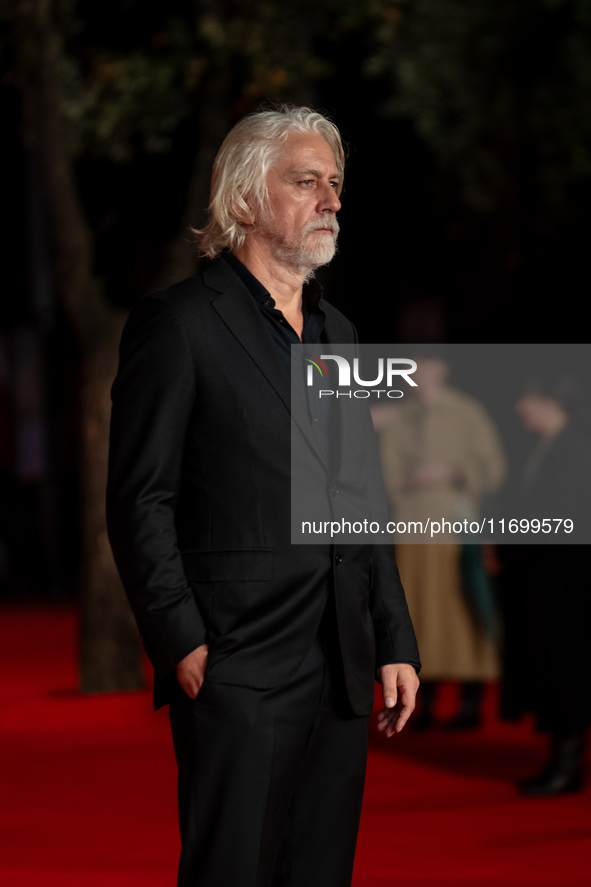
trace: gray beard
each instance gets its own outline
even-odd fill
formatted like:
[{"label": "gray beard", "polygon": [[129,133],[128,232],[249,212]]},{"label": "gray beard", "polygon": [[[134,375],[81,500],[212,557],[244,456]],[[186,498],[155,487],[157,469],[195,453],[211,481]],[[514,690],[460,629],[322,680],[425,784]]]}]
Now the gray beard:
[{"label": "gray beard", "polygon": [[323,226],[312,223],[305,228],[302,234],[301,242],[296,246],[289,245],[279,240],[273,242],[273,250],[276,257],[282,264],[300,274],[305,275],[305,280],[311,279],[316,269],[329,263],[333,258],[337,250],[337,237],[339,229],[338,222],[334,218],[330,223],[333,228],[333,237],[324,236],[316,243],[308,242],[308,235],[313,231]]}]

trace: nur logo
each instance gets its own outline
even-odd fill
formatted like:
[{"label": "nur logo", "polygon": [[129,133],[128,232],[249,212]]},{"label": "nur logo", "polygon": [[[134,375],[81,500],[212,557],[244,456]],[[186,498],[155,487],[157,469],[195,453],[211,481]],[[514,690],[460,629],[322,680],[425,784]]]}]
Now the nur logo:
[{"label": "nur logo", "polygon": [[[378,398],[384,396],[397,399],[403,396],[403,392],[392,387],[395,378],[402,380],[412,387],[417,387],[417,383],[410,377],[417,369],[416,361],[408,358],[378,357],[375,378],[361,379],[360,360],[356,356],[351,362],[341,355],[331,354],[322,354],[318,356],[306,352],[302,358],[307,364],[307,387],[313,386],[318,373],[321,381],[328,380],[329,373],[325,362],[332,361],[336,364],[338,375],[337,386],[339,390],[321,389],[318,394],[319,398],[332,396],[341,397],[369,398],[373,395]],[[384,382],[387,388],[377,388]],[[352,389],[347,392],[341,389]]]},{"label": "nur logo", "polygon": [[304,353],[303,360],[308,364],[307,371],[307,386],[310,387],[313,385],[314,373],[315,368],[322,378],[328,378],[328,371],[326,366],[323,362],[322,359],[315,355],[308,353]]}]

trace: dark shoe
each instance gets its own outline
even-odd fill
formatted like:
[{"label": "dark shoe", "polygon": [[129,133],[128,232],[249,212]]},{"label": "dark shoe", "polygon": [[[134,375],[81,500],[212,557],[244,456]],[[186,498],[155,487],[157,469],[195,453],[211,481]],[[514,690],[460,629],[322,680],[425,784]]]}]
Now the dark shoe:
[{"label": "dark shoe", "polygon": [[547,797],[581,791],[583,784],[583,756],[584,738],[583,734],[577,733],[568,736],[554,737],[552,758],[548,765],[535,777],[518,783],[518,788],[521,793],[529,797]]},{"label": "dark shoe", "polygon": [[460,712],[457,716],[443,725],[442,728],[444,732],[456,732],[476,729],[481,726],[482,721],[479,713],[475,712]]},{"label": "dark shoe", "polygon": [[529,780],[525,780],[518,783],[518,788],[521,794],[530,797],[547,797],[570,793],[578,792],[582,790],[582,776],[579,774],[572,774],[557,772],[551,772],[543,771],[540,775]]},{"label": "dark shoe", "polygon": [[431,712],[427,710],[420,710],[411,720],[410,725],[414,731],[421,732],[430,729],[433,725],[433,720]]},{"label": "dark shoe", "polygon": [[421,685],[419,699],[419,711],[414,713],[411,723],[413,731],[424,731],[429,729],[434,725],[433,711],[437,693],[437,682],[426,680]]},{"label": "dark shoe", "polygon": [[484,690],[484,684],[480,681],[464,681],[460,686],[460,702],[458,714],[443,726],[444,732],[455,732],[475,729],[481,726],[482,721],[481,714],[481,709]]}]

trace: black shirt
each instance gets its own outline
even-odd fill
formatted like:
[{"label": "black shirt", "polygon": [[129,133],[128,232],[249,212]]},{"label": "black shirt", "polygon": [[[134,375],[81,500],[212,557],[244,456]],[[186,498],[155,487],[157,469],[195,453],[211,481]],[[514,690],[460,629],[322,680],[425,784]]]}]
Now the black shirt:
[{"label": "black shirt", "polygon": [[[320,345],[326,342],[324,335],[326,316],[319,306],[322,290],[321,286],[315,281],[305,284],[302,301],[303,329],[301,340],[281,312],[275,305],[275,301],[263,285],[233,253],[226,252],[222,255],[246,286],[258,305],[264,323],[272,337],[280,357],[290,375],[292,371],[291,345],[296,344]],[[302,363],[301,369],[302,373],[301,379],[293,380],[301,383],[302,396],[307,403],[311,421],[315,430],[317,440],[326,461],[330,464],[334,449],[336,427],[334,425],[336,418],[333,414],[332,405],[325,401],[322,407],[317,398],[312,400],[313,390],[305,385],[304,374],[306,364]]]},{"label": "black shirt", "polygon": [[254,298],[261,312],[262,317],[276,344],[279,352],[289,372],[291,371],[291,344],[321,344],[326,317],[319,305],[322,289],[315,281],[305,285],[302,303],[304,326],[301,340],[285,318],[280,310],[275,307],[275,301],[263,285],[233,253],[225,252],[224,257],[246,286]]}]

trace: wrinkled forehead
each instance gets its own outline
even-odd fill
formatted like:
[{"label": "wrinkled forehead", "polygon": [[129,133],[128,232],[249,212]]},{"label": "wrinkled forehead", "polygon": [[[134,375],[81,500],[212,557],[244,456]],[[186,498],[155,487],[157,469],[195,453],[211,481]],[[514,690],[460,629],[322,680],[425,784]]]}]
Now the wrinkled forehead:
[{"label": "wrinkled forehead", "polygon": [[343,172],[342,165],[328,141],[319,133],[291,133],[283,140],[278,142],[272,156],[270,166],[281,173],[306,174],[320,178],[325,176],[339,181],[339,191],[342,186]]}]

